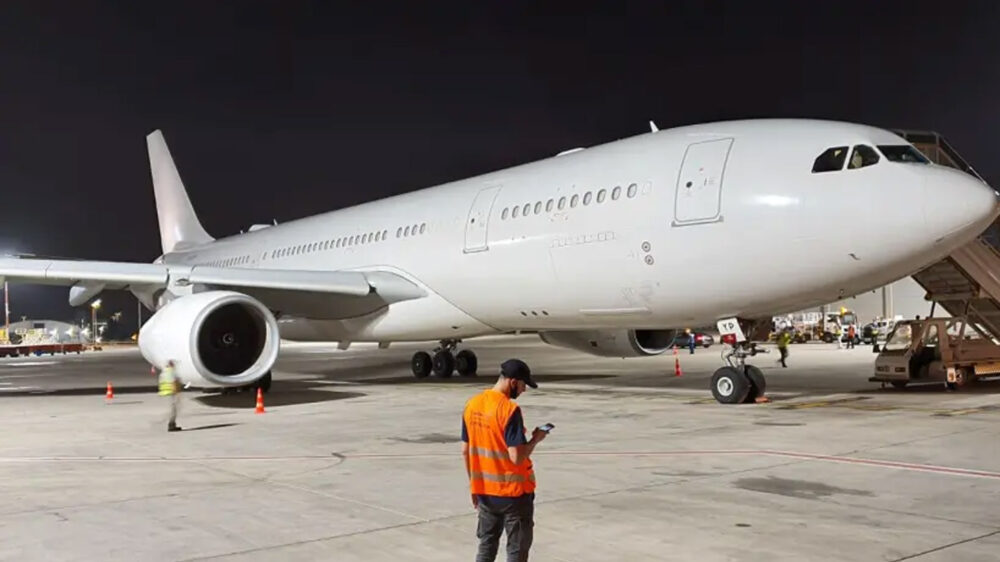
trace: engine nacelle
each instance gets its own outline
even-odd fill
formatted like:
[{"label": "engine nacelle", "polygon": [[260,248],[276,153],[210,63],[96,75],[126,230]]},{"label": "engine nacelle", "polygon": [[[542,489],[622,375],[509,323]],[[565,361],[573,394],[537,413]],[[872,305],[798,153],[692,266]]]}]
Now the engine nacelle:
[{"label": "engine nacelle", "polygon": [[676,335],[676,330],[627,330],[548,331],[539,333],[540,338],[548,344],[572,349],[597,356],[610,357],[635,357],[659,355],[668,350]]},{"label": "engine nacelle", "polygon": [[238,386],[250,384],[268,373],[277,359],[280,339],[276,320],[269,310],[256,300],[244,294],[228,291],[207,291],[177,298],[161,308],[141,329],[137,340],[144,359],[161,370],[170,359],[174,360],[177,375],[181,382],[201,386]]}]

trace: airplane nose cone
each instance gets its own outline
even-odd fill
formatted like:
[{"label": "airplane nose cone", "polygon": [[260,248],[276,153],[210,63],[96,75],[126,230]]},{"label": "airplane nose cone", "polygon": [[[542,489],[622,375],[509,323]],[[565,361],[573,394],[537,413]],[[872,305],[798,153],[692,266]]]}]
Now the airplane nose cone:
[{"label": "airplane nose cone", "polygon": [[956,236],[972,238],[981,233],[995,220],[1000,212],[1000,197],[990,186],[963,172],[944,168],[931,168],[925,180],[924,189],[924,222],[928,232],[935,236],[935,241]]}]

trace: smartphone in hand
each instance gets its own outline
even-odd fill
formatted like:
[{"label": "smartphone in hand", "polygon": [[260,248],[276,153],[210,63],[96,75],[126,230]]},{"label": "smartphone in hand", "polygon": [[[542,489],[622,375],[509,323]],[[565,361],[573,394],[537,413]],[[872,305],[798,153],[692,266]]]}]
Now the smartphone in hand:
[{"label": "smartphone in hand", "polygon": [[554,424],[550,423],[546,423],[538,428],[539,429],[546,432],[547,433],[551,431],[554,428]]}]

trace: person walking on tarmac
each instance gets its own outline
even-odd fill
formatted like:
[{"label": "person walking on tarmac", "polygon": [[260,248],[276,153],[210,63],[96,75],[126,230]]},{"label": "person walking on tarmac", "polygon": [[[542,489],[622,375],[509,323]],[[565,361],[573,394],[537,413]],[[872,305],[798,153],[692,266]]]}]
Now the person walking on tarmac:
[{"label": "person walking on tarmac", "polygon": [[696,340],[695,334],[689,329],[686,330],[688,337],[688,345],[690,354],[695,354]]},{"label": "person walking on tarmac", "polygon": [[176,420],[180,398],[180,383],[176,376],[175,368],[175,364],[173,360],[169,360],[165,368],[161,370],[158,381],[159,383],[159,395],[164,396],[169,398],[169,413],[168,432],[180,431],[182,428],[176,425]]},{"label": "person walking on tarmac", "polygon": [[492,562],[496,558],[502,533],[506,530],[507,538],[506,549],[508,562],[527,561],[530,547],[533,541],[533,517],[536,482],[530,456],[537,445],[547,437],[547,430],[535,428],[530,439],[526,439],[523,419],[520,408],[513,400],[525,392],[527,386],[537,388],[527,365],[519,360],[510,358],[501,365],[500,376],[494,386],[473,397],[466,403],[462,418],[462,452],[470,484],[472,506],[478,511],[477,536],[479,540],[476,562]]},{"label": "person walking on tarmac", "polygon": [[789,354],[788,347],[792,339],[790,329],[787,328],[777,335],[777,344],[780,355],[779,362],[783,368],[787,368],[786,360]]},{"label": "person walking on tarmac", "polygon": [[855,346],[856,329],[854,324],[849,324],[847,331],[847,344],[848,342],[847,348],[852,350]]}]

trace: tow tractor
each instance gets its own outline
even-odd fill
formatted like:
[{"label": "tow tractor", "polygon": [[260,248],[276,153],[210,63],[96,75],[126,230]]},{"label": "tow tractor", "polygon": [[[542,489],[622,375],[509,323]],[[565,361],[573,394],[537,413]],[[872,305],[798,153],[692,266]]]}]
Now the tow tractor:
[{"label": "tow tractor", "polygon": [[983,336],[983,332],[967,322],[964,317],[898,321],[875,361],[875,374],[868,381],[886,383],[901,389],[911,383],[943,382],[947,388],[953,390],[982,378],[1000,376],[1000,346],[993,340]]}]

